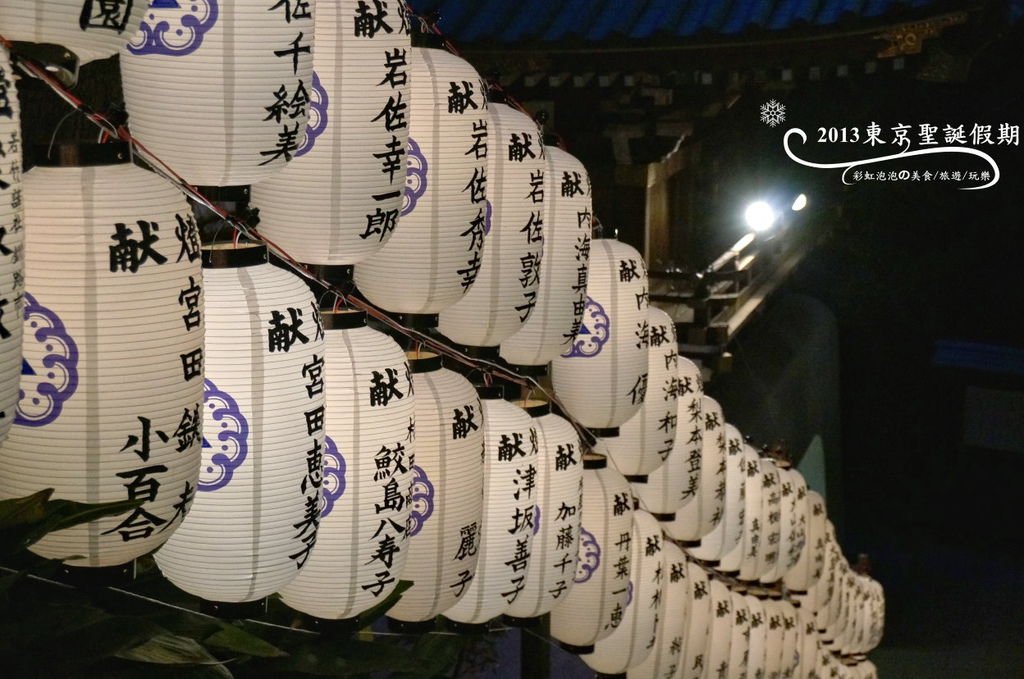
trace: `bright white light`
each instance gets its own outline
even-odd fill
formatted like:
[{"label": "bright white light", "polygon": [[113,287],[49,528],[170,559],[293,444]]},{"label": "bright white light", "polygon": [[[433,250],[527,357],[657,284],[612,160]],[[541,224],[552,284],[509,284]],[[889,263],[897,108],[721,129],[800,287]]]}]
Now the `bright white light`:
[{"label": "bright white light", "polygon": [[756,232],[762,232],[771,228],[776,220],[776,216],[775,212],[770,205],[763,201],[755,201],[746,208],[745,215],[745,219],[749,227]]},{"label": "bright white light", "polygon": [[792,205],[792,211],[799,211],[806,207],[807,203],[807,196],[802,193],[797,196]]}]

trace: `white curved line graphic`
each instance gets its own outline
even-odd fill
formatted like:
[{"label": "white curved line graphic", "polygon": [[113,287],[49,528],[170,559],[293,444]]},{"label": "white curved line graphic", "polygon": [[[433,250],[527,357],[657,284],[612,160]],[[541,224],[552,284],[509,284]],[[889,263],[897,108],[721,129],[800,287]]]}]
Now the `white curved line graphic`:
[{"label": "white curved line graphic", "polygon": [[964,153],[985,159],[990,165],[993,171],[993,177],[988,183],[973,187],[959,187],[959,190],[977,190],[987,188],[997,183],[1000,177],[999,169],[993,158],[986,153],[970,147],[949,146],[923,149],[908,152],[909,143],[899,153],[878,157],[846,162],[832,163],[817,163],[805,160],[795,155],[789,145],[790,136],[798,135],[804,145],[807,141],[807,135],[801,128],[791,128],[785,133],[783,141],[784,149],[788,157],[795,162],[808,167],[823,169],[830,169],[845,168],[841,178],[844,184],[849,185],[854,183],[846,181],[846,175],[849,170],[861,165],[914,156],[944,153]]}]

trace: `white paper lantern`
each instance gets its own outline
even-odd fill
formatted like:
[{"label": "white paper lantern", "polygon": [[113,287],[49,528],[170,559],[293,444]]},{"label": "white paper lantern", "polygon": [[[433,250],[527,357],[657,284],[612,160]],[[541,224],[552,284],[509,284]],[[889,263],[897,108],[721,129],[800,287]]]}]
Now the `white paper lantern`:
[{"label": "white paper lantern", "polygon": [[480,270],[473,286],[463,298],[440,315],[439,330],[457,344],[476,347],[494,347],[518,332],[535,307],[540,286],[544,230],[545,169],[546,161],[542,137],[536,125],[526,114],[503,103],[491,103],[490,108],[488,171],[488,220]]},{"label": "white paper lantern", "polygon": [[531,417],[521,408],[503,400],[501,388],[485,388],[481,392],[485,444],[484,459],[484,506],[477,568],[464,596],[443,614],[450,620],[466,624],[482,624],[506,612],[522,593],[525,587],[535,529],[535,507],[539,494],[537,485],[538,465],[538,436]]},{"label": "white paper lantern", "polygon": [[688,502],[678,510],[669,530],[672,535],[678,539],[689,542],[700,540],[707,535],[721,522],[725,498],[727,470],[727,460],[724,417],[720,405],[713,399],[703,396],[701,410],[704,429],[701,442],[700,474],[694,502]]},{"label": "white paper lantern", "polygon": [[325,332],[324,378],[326,403],[326,435],[323,454],[324,477],[322,510],[316,546],[298,577],[280,591],[283,601],[290,607],[320,619],[352,619],[385,600],[401,578],[408,553],[409,524],[415,498],[413,488],[415,454],[414,419],[416,396],[405,354],[394,340],[367,326],[362,312],[323,313]]},{"label": "white paper lantern", "polygon": [[687,631],[680,677],[684,679],[702,679],[707,664],[707,645],[713,618],[710,582],[707,573],[692,560],[688,565],[688,577],[690,584],[689,618],[687,624]]},{"label": "white paper lantern", "polygon": [[814,612],[808,602],[804,598],[799,598],[799,606],[797,610],[798,622],[803,632],[800,638],[800,645],[798,649],[799,661],[793,676],[797,679],[812,679],[817,663],[818,637],[814,619]]},{"label": "white paper lantern", "polygon": [[730,667],[729,663],[731,646],[733,619],[732,596],[726,585],[717,579],[711,579],[710,584],[711,610],[711,622],[709,629],[705,654],[705,670],[703,676],[708,679],[730,676]]},{"label": "white paper lantern", "polygon": [[738,575],[743,569],[743,565],[749,561],[752,565],[748,568],[753,569],[760,549],[762,517],[762,482],[760,456],[754,448],[748,444],[744,444],[742,456],[744,487],[742,493],[742,502],[739,512],[742,518],[739,541],[731,550],[721,556],[718,567],[720,571]]},{"label": "white paper lantern", "polygon": [[764,599],[763,603],[767,628],[765,646],[765,667],[764,676],[768,679],[780,679],[782,673],[785,637],[785,629],[782,602],[772,599]]},{"label": "white paper lantern", "polygon": [[756,561],[752,564],[744,563],[740,576],[743,580],[756,580],[775,567],[778,557],[781,532],[781,486],[779,469],[771,459],[761,458],[761,520],[760,541],[756,555]]},{"label": "white paper lantern", "polygon": [[293,274],[269,264],[267,248],[263,244],[239,248],[207,248],[203,253],[206,329],[203,422],[203,455],[196,496],[188,517],[154,557],[163,574],[179,588],[207,600],[236,603],[257,600],[277,591],[297,576],[315,544],[323,481],[324,335],[320,313],[306,284]]},{"label": "white paper lantern", "polygon": [[[175,531],[195,494],[200,459],[203,380],[202,278],[198,234],[190,211],[181,194],[153,174],[124,162],[85,167],[37,167],[24,177],[26,277],[21,393],[16,419],[0,452],[0,497],[19,497],[49,487],[56,488],[55,497],[91,503],[130,499],[144,501],[136,510],[50,534],[31,548],[47,558],[85,557],[68,563],[77,566],[98,567],[120,565],[157,548]],[[127,148],[122,144],[79,148],[93,162],[127,160]],[[77,149],[53,149],[58,156]]]},{"label": "white paper lantern", "polygon": [[603,674],[621,674],[643,662],[657,643],[657,626],[664,612],[665,562],[663,544],[664,537],[660,525],[654,517],[645,511],[637,510],[633,515],[631,570],[626,609],[621,623],[612,634],[596,643],[594,653],[581,656],[585,663],[597,672]]},{"label": "white paper lantern", "polygon": [[260,232],[301,262],[323,265],[344,265],[357,263],[377,252],[394,232],[403,205],[411,101],[409,24],[403,1],[388,0],[375,4],[357,0],[338,0],[316,4],[314,70],[310,94],[310,121],[294,154],[295,159],[280,172],[252,186],[252,203],[261,210]]},{"label": "white paper lantern", "polygon": [[701,408],[703,392],[700,370],[696,364],[686,358],[678,357],[678,378],[677,425],[673,448],[664,464],[648,474],[646,481],[633,481],[633,488],[641,502],[641,506],[662,521],[664,530],[673,538],[680,539],[681,534],[673,523],[677,511],[686,504],[698,502],[697,493],[700,481],[702,445],[704,426]]},{"label": "white paper lantern", "polygon": [[414,583],[388,612],[390,618],[404,622],[429,621],[452,606],[465,591],[476,570],[483,513],[483,465],[484,433],[482,408],[476,391],[467,379],[443,367],[440,356],[425,354],[418,358],[411,351],[409,360],[416,392],[415,437],[416,453],[412,491],[412,511],[407,561],[402,578]]},{"label": "white paper lantern", "polygon": [[648,655],[641,663],[630,668],[627,674],[630,679],[672,679],[680,672],[688,617],[689,591],[687,576],[687,559],[681,548],[669,541],[663,541],[664,563],[662,578],[662,590],[665,603],[657,624],[655,644]]},{"label": "white paper lantern", "polygon": [[294,157],[302,144],[313,99],[313,35],[312,2],[269,3],[264,0],[191,0],[187,2],[153,1],[143,14],[139,29],[120,52],[125,101],[133,135],[191,184],[221,186],[250,184],[281,170]]},{"label": "white paper lantern", "polygon": [[412,93],[410,102],[407,183],[400,225],[382,249],[356,267],[355,280],[360,290],[373,303],[389,311],[405,314],[435,314],[459,301],[474,282],[481,267],[483,246],[488,223],[487,193],[489,116],[486,85],[468,62],[444,50],[418,47],[412,48],[409,62]]},{"label": "white paper lantern", "polygon": [[732,616],[731,635],[728,666],[731,677],[746,677],[749,658],[750,612],[746,596],[736,591],[731,591]]},{"label": "white paper lantern", "polygon": [[611,458],[617,469],[632,481],[639,480],[631,477],[643,477],[660,467],[668,458],[674,447],[678,422],[678,399],[681,389],[680,385],[676,334],[674,322],[664,311],[652,306],[648,310],[649,339],[648,362],[648,386],[646,398],[639,411],[620,427],[619,436],[605,438]]},{"label": "white paper lantern", "polygon": [[750,617],[750,629],[747,671],[747,677],[766,677],[766,665],[768,622],[766,609],[763,601],[752,595],[747,594],[746,599]]},{"label": "white paper lantern", "polygon": [[784,600],[780,602],[784,632],[783,649],[781,660],[781,677],[791,678],[794,676],[799,659],[798,654],[802,639],[802,629],[800,625],[797,610],[791,602]]},{"label": "white paper lantern", "polygon": [[530,564],[524,589],[507,610],[507,616],[523,619],[535,617],[550,612],[573,588],[580,531],[583,471],[582,446],[576,430],[567,420],[551,413],[548,403],[519,402],[532,416],[538,439],[537,503],[534,512],[534,534]]},{"label": "white paper lantern", "polygon": [[826,513],[824,499],[816,491],[808,491],[806,500],[807,506],[806,514],[807,518],[806,538],[797,562],[785,575],[784,581],[788,589],[797,592],[806,592],[815,585],[820,577],[824,561]]},{"label": "white paper lantern", "polygon": [[780,500],[779,508],[780,516],[780,533],[777,559],[774,567],[761,577],[761,583],[776,583],[797,563],[806,538],[805,530],[806,522],[806,485],[801,474],[795,470],[779,468],[780,484],[779,488]]},{"label": "white paper lantern", "polygon": [[577,563],[573,588],[551,612],[551,635],[567,650],[579,654],[592,652],[596,642],[609,636],[621,624],[627,603],[631,562],[633,499],[628,483],[623,476],[607,465],[605,457],[595,456],[585,460],[581,524]]},{"label": "white paper lantern", "polygon": [[584,426],[600,430],[612,430],[597,435],[618,435],[617,428],[636,413],[644,401],[647,391],[649,338],[647,272],[642,256],[633,248],[613,239],[596,239],[592,246],[586,308],[579,332],[568,350],[552,360],[552,385],[567,411]]},{"label": "white paper lantern", "polygon": [[739,543],[741,538],[743,514],[743,502],[745,487],[745,466],[744,445],[741,433],[733,425],[726,423],[725,429],[726,451],[726,471],[725,475],[724,500],[722,507],[722,519],[713,530],[702,538],[699,546],[688,550],[691,555],[698,559],[718,565],[718,570],[722,570],[719,562],[722,557],[732,551]]},{"label": "white paper lantern", "polygon": [[7,40],[58,44],[74,52],[82,64],[115,55],[136,29],[147,4],[139,0],[5,0],[0,6],[0,29]]},{"label": "white paper lantern", "polygon": [[532,313],[520,330],[502,342],[500,350],[500,357],[512,365],[542,367],[569,348],[580,330],[586,304],[592,224],[591,184],[589,175],[580,161],[570,154],[554,146],[546,146],[543,255],[537,300]]},{"label": "white paper lantern", "polygon": [[13,68],[6,48],[0,46],[0,166],[0,444],[4,440],[15,418],[19,394],[19,383],[22,365],[22,319],[24,303],[24,214],[21,176],[22,158],[20,139],[20,109]]}]

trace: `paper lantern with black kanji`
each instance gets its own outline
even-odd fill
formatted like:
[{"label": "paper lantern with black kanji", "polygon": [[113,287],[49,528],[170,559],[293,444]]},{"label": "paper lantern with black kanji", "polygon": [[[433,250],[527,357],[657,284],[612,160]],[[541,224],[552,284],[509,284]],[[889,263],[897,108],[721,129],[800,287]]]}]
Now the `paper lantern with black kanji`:
[{"label": "paper lantern with black kanji", "polygon": [[785,634],[781,601],[769,598],[762,601],[764,607],[766,624],[765,653],[765,668],[764,677],[780,677],[782,671]]},{"label": "paper lantern with black kanji", "polygon": [[0,450],[0,498],[19,497],[47,488],[55,488],[54,497],[92,503],[134,499],[142,502],[135,510],[46,535],[30,549],[47,558],[82,556],[68,565],[95,567],[120,565],[157,548],[177,529],[195,493],[200,460],[203,381],[202,279],[198,232],[183,196],[155,175],[130,164],[125,144],[53,148],[54,155],[90,166],[37,167],[25,175],[22,188],[25,211],[25,276],[22,377],[14,424]]},{"label": "paper lantern with black kanji", "polygon": [[361,292],[376,305],[393,313],[434,315],[459,301],[476,279],[483,261],[482,254],[489,221],[488,186],[489,115],[486,85],[468,62],[442,49],[415,47],[410,52],[411,97],[410,101],[407,184],[399,225],[385,246],[355,267],[355,280]]},{"label": "paper lantern with black kanji", "polygon": [[0,153],[0,262],[0,444],[4,440],[16,416],[16,407],[19,400],[19,383],[22,364],[22,319],[24,303],[24,214],[21,176],[22,158],[20,139],[20,110],[13,68],[6,48],[0,45]]},{"label": "paper lantern with black kanji", "polygon": [[546,145],[544,175],[544,243],[536,305],[521,329],[501,343],[500,356],[509,363],[522,366],[546,366],[551,360],[572,347],[572,342],[580,330],[586,304],[592,224],[591,184],[589,174],[577,158],[557,147]]},{"label": "paper lantern with black kanji", "polygon": [[781,661],[781,677],[793,677],[799,660],[799,650],[802,639],[802,629],[799,623],[797,608],[789,601],[783,600],[778,602],[781,610],[784,633]]},{"label": "paper lantern with black kanji", "polygon": [[520,405],[531,415],[538,438],[537,502],[534,513],[534,534],[530,563],[524,589],[508,609],[507,615],[516,618],[532,618],[550,612],[573,588],[580,532],[583,468],[583,451],[579,436],[574,427],[564,418],[550,413],[550,404],[537,401],[520,401]]},{"label": "paper lantern with black kanji", "polygon": [[780,516],[780,535],[778,545],[778,556],[774,567],[761,577],[761,583],[777,583],[797,562],[806,538],[806,484],[801,474],[795,470],[779,468],[780,484],[779,488],[780,500],[779,508]]},{"label": "paper lantern with black kanji", "polygon": [[722,582],[716,579],[710,579],[709,588],[711,603],[711,621],[709,627],[705,655],[705,677],[731,676],[729,663],[731,646],[733,619],[732,597],[728,587]]},{"label": "paper lantern with black kanji", "polygon": [[325,332],[324,380],[326,403],[326,431],[323,454],[324,475],[320,522],[315,548],[297,577],[279,592],[286,605],[315,617],[327,619],[351,619],[384,601],[399,582],[408,556],[409,524],[414,505],[415,452],[414,419],[416,397],[405,353],[393,339],[367,326],[364,312],[322,313]]},{"label": "paper lantern with black kanji", "polygon": [[483,513],[483,467],[484,433],[482,408],[478,394],[470,382],[453,371],[443,368],[441,356],[409,352],[409,360],[416,392],[415,437],[416,452],[412,488],[412,512],[409,524],[408,556],[402,578],[414,584],[388,612],[390,618],[405,622],[429,621],[455,604],[476,570]]},{"label": "paper lantern with black kanji", "polygon": [[480,270],[473,286],[461,300],[440,314],[439,330],[456,344],[476,347],[495,347],[519,331],[537,304],[544,238],[545,148],[536,124],[524,113],[503,103],[491,103],[490,108],[488,171],[488,220]]},{"label": "paper lantern with black kanji", "polygon": [[750,610],[745,596],[737,591],[731,591],[732,616],[731,635],[728,665],[732,677],[747,677],[747,667],[749,660]]},{"label": "paper lantern with black kanji", "polygon": [[596,643],[594,653],[581,656],[585,663],[599,674],[621,674],[643,662],[657,643],[657,628],[660,617],[664,614],[664,595],[666,562],[664,556],[664,540],[660,524],[647,512],[638,509],[633,515],[632,548],[629,588],[626,609],[621,623],[612,634]]},{"label": "paper lantern with black kanji", "polygon": [[623,476],[607,465],[606,458],[596,455],[585,460],[580,534],[576,569],[573,588],[551,612],[551,635],[568,651],[580,654],[592,652],[596,642],[609,636],[621,624],[627,603],[631,561],[633,498],[628,483]]},{"label": "paper lantern with black kanji", "polygon": [[662,595],[665,603],[657,624],[655,644],[644,660],[628,670],[627,676],[633,679],[673,679],[681,668],[688,615],[689,596],[686,554],[675,544],[667,540],[663,542],[664,556],[664,565],[662,577]]},{"label": "paper lantern with black kanji", "polygon": [[484,505],[477,568],[464,596],[443,614],[457,623],[482,624],[506,612],[522,593],[525,587],[536,523],[535,507],[540,493],[537,486],[538,464],[538,436],[531,417],[521,408],[506,401],[500,388],[488,387],[481,390],[485,446],[484,451]]},{"label": "paper lantern with black kanji", "polygon": [[154,557],[162,572],[175,586],[204,599],[221,602],[255,601],[275,592],[295,578],[314,547],[320,512],[324,429],[324,334],[319,310],[307,285],[296,275],[270,264],[265,244],[239,247],[210,246],[203,251],[206,340],[203,418],[203,454],[196,496],[187,518]]},{"label": "paper lantern with black kanji", "polygon": [[747,677],[766,677],[767,638],[768,630],[768,622],[767,613],[764,605],[764,601],[755,596],[747,594],[746,598],[750,619],[750,629],[747,673]]},{"label": "paper lantern with black kanji", "polygon": [[269,3],[264,0],[193,0],[186,2],[152,2],[145,11],[138,29],[121,50],[120,60],[125,101],[133,135],[191,184],[217,186],[244,185],[259,181],[282,169],[300,151],[314,98],[312,3],[288,2]]},{"label": "paper lantern with black kanji", "polygon": [[642,256],[630,246],[615,240],[602,238],[594,240],[590,260],[590,274],[583,322],[570,348],[552,360],[552,384],[566,410],[584,426],[599,429],[616,429],[635,414],[643,403],[647,392],[649,335],[647,273]]},{"label": "paper lantern with black kanji", "polygon": [[[743,513],[743,496],[745,489],[744,445],[741,433],[732,424],[726,423],[725,427],[726,445],[726,468],[722,519],[709,534],[702,537],[700,545],[689,550],[690,554],[700,560],[713,563],[720,561],[724,555],[732,551],[739,542],[741,537]],[[718,570],[722,570],[719,563]]]},{"label": "paper lantern with black kanji", "polygon": [[642,507],[656,516],[669,536],[678,539],[673,522],[677,512],[684,504],[697,502],[697,493],[700,481],[702,443],[704,428],[701,409],[703,386],[699,367],[687,358],[678,357],[678,374],[677,425],[674,444],[671,452],[663,465],[649,473],[646,480],[634,480],[632,485]]},{"label": "paper lantern with black kanji", "polygon": [[793,676],[797,679],[811,679],[817,664],[818,642],[818,636],[815,621],[814,611],[810,602],[804,597],[799,597],[799,605],[797,609],[798,623],[801,627],[802,633],[797,651],[799,655],[799,662]]},{"label": "paper lantern with black kanji", "polygon": [[676,516],[667,529],[674,538],[686,541],[698,541],[710,533],[721,522],[724,505],[727,473],[727,460],[724,417],[720,405],[714,400],[704,395],[701,400],[701,417],[703,424],[703,433],[701,442],[699,482],[696,489],[695,501],[686,503],[676,512]]},{"label": "paper lantern with black kanji", "polygon": [[[98,59],[106,58],[118,53],[138,26],[147,5],[140,0],[5,0],[0,6],[0,29],[7,40],[58,44],[72,51],[83,64]],[[207,4],[214,0],[200,0]]]},{"label": "paper lantern with black kanji", "polygon": [[315,44],[312,82],[307,84],[309,99],[309,124],[301,135],[293,160],[279,172],[252,187],[252,201],[260,210],[259,230],[298,261],[321,265],[345,265],[357,263],[377,252],[388,241],[398,222],[406,186],[406,165],[411,101],[409,24],[403,2],[393,0],[374,5],[363,0],[337,0],[317,3],[314,20]]},{"label": "paper lantern with black kanji", "polygon": [[742,500],[738,511],[741,517],[740,536],[733,548],[722,555],[719,561],[718,569],[723,572],[738,574],[743,568],[744,563],[749,562],[755,564],[761,544],[762,522],[762,491],[761,458],[757,451],[749,444],[744,444],[741,461],[743,468],[742,476],[744,487],[741,494]]},{"label": "paper lantern with black kanji", "polygon": [[690,583],[688,608],[689,613],[681,672],[682,679],[701,679],[707,666],[707,644],[713,619],[712,600],[708,575],[697,563],[689,561],[687,575]]},{"label": "paper lantern with black kanji", "polygon": [[675,445],[678,422],[678,398],[681,390],[678,369],[679,361],[674,321],[663,311],[653,306],[648,309],[649,340],[647,394],[640,410],[620,427],[619,436],[610,436],[605,438],[611,458],[617,469],[627,477],[647,475],[657,469],[667,460]]},{"label": "paper lantern with black kanji", "polygon": [[781,529],[781,498],[779,469],[771,459],[762,457],[760,466],[761,472],[761,498],[759,531],[752,536],[752,547],[751,551],[756,558],[744,562],[741,567],[740,578],[744,580],[756,580],[775,567],[778,558]]},{"label": "paper lantern with black kanji", "polygon": [[789,590],[802,593],[806,592],[816,584],[820,576],[824,560],[826,511],[824,499],[816,491],[808,491],[806,499],[806,524],[804,545],[794,566],[785,573],[784,582]]}]

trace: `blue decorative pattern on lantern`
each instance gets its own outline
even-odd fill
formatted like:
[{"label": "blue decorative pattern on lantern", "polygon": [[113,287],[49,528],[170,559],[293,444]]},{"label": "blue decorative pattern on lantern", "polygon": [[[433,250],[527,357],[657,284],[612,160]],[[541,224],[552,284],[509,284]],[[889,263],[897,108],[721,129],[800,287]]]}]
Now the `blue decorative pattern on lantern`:
[{"label": "blue decorative pattern on lantern", "polygon": [[598,355],[610,338],[610,328],[609,318],[602,305],[588,296],[580,328],[569,351],[561,355],[566,358],[575,357],[589,358]]},{"label": "blue decorative pattern on lantern", "polygon": [[594,535],[581,526],[580,531],[580,551],[574,578],[574,582],[579,583],[583,583],[589,580],[600,564],[601,558],[601,548]]},{"label": "blue decorative pattern on lantern", "polygon": [[215,25],[219,14],[217,0],[152,0],[141,21],[138,36],[129,42],[127,49],[134,55],[154,54],[170,56],[183,56],[194,52],[202,45],[205,34]]},{"label": "blue decorative pattern on lantern", "polygon": [[207,450],[215,448],[208,438],[213,432],[204,430],[202,444],[205,462],[201,468],[197,487],[199,491],[208,492],[215,491],[226,486],[231,482],[234,472],[247,459],[249,427],[246,417],[242,414],[236,401],[230,394],[217,388],[211,380],[207,379],[204,382],[204,408],[219,426],[213,429],[218,432],[215,441],[219,450],[208,454]]},{"label": "blue decorative pattern on lantern", "polygon": [[418,534],[426,522],[431,516],[434,510],[434,501],[435,491],[433,486],[423,469],[413,464],[412,469],[411,502],[411,512],[408,527],[408,536],[412,537]]},{"label": "blue decorative pattern on lantern", "polygon": [[428,161],[413,138],[409,136],[407,148],[407,164],[406,183],[400,216],[405,216],[413,211],[419,199],[426,191],[428,184]]},{"label": "blue decorative pattern on lantern", "polygon": [[75,394],[78,384],[78,348],[59,317],[50,309],[41,305],[32,295],[25,292],[24,318],[28,331],[23,336],[23,353],[21,387],[14,424],[26,426],[43,427],[60,417],[64,403]]},{"label": "blue decorative pattern on lantern", "polygon": [[328,122],[328,115],[329,99],[328,94],[321,84],[318,75],[314,71],[310,93],[309,116],[309,121],[301,144],[294,154],[295,157],[299,157],[307,153],[314,147],[316,140],[326,129]]},{"label": "blue decorative pattern on lantern", "polygon": [[321,498],[321,519],[327,517],[331,512],[337,500],[343,495],[346,485],[346,463],[337,446],[331,437],[325,436],[324,442],[323,465],[323,478]]}]

